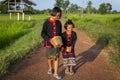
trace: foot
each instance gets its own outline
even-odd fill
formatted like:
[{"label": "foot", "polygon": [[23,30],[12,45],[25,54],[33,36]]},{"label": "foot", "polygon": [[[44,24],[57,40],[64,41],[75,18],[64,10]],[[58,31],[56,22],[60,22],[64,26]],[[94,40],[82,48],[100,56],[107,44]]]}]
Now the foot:
[{"label": "foot", "polygon": [[49,69],[47,73],[50,74],[52,74],[52,69]]},{"label": "foot", "polygon": [[72,75],[75,73],[72,71],[70,71],[69,74]]},{"label": "foot", "polygon": [[57,75],[59,74],[54,74],[53,77],[59,80],[60,78],[61,80],[61,76]]},{"label": "foot", "polygon": [[65,74],[69,74],[69,70],[65,70]]}]

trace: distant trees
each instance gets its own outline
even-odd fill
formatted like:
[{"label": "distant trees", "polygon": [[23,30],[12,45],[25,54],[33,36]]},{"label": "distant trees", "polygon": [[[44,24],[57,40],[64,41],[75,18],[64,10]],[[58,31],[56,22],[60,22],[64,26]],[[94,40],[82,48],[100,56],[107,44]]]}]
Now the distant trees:
[{"label": "distant trees", "polygon": [[64,0],[56,0],[56,2],[54,6],[56,6],[62,8],[62,7]]},{"label": "distant trees", "polygon": [[107,4],[103,3],[101,4],[100,5],[98,10],[100,14],[102,14],[111,13],[112,7],[113,6],[109,3],[105,3]]},{"label": "distant trees", "polygon": [[100,4],[98,11],[100,14],[106,14],[107,12],[106,8],[105,3],[101,3],[103,4]]},{"label": "distant trees", "polygon": [[116,11],[118,10],[113,10],[112,13],[113,14],[119,13]]},{"label": "distant trees", "polygon": [[80,7],[76,4],[70,4],[70,1],[68,0],[56,0],[55,6],[56,6],[60,7],[63,11],[63,12],[67,13],[66,12],[74,13],[80,11]]},{"label": "distant trees", "polygon": [[113,6],[109,3],[106,3],[106,7],[107,13],[111,13],[112,7]]},{"label": "distant trees", "polygon": [[90,14],[92,11],[92,1],[89,1],[86,9],[87,9],[87,13]]},{"label": "distant trees", "polygon": [[[81,6],[83,5],[79,6],[76,4],[70,3],[70,1],[68,0],[54,0],[56,1],[54,5],[55,6],[56,6],[60,7],[63,11],[65,13],[69,13],[67,12],[72,13],[81,13],[82,15],[82,11],[85,13],[92,14],[90,13],[94,14],[92,13],[108,14],[113,13],[113,14],[118,13],[120,13],[120,12],[117,12],[117,10],[113,10],[112,12],[112,5],[109,3],[102,3],[100,4],[98,9],[97,9],[91,5],[93,4],[92,1],[88,1],[87,6],[87,7],[83,9]],[[46,13],[50,12],[50,9],[42,10],[40,10],[42,11],[34,9],[32,6],[26,6],[25,8],[24,6],[24,11],[26,11],[26,13],[31,14],[33,14]],[[0,3],[0,13],[7,13],[7,5],[2,3],[6,0],[1,0]],[[20,9],[20,6],[18,6],[17,9]],[[12,8],[11,6],[10,8]]]},{"label": "distant trees", "polygon": [[67,13],[67,9],[70,3],[69,0],[64,0],[66,1],[63,1],[62,7],[65,13]]},{"label": "distant trees", "polygon": [[56,0],[56,2],[54,6],[56,6],[62,8],[65,13],[67,12],[67,9],[70,3],[70,1],[68,0]]},{"label": "distant trees", "polygon": [[[87,14],[96,13],[104,14],[111,13],[112,7],[113,6],[109,3],[105,3],[107,4],[104,3],[101,3],[99,6],[98,10],[94,7],[92,7],[92,1],[88,1],[87,7],[84,9],[84,13],[89,13]],[[81,11],[79,10],[83,11],[81,10],[82,8],[76,4],[70,4],[69,0],[56,0],[55,6],[61,7],[60,8],[64,11],[62,12],[66,12],[64,13],[68,12],[72,13],[79,12]]]},{"label": "distant trees", "polygon": [[7,13],[7,7],[8,9],[7,5],[3,4],[3,1],[1,1],[0,4],[0,13]]},{"label": "distant trees", "polygon": [[75,13],[79,11],[80,7],[76,4],[71,4],[68,9],[68,12],[73,13]]}]

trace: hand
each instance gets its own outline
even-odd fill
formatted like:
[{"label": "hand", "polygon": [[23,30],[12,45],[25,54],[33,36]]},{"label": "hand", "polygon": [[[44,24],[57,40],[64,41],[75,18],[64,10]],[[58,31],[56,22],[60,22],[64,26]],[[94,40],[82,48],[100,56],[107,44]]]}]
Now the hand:
[{"label": "hand", "polygon": [[66,47],[66,52],[71,52],[72,50],[72,46],[67,47],[69,46]]}]

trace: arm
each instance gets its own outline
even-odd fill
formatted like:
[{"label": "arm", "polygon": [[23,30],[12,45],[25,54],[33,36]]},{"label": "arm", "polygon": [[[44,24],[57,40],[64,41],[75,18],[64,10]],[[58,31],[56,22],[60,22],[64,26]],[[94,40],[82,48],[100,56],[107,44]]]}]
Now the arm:
[{"label": "arm", "polygon": [[74,47],[77,39],[77,35],[75,31],[72,37],[72,45],[71,43],[72,47]]},{"label": "arm", "polygon": [[48,40],[49,38],[49,36],[47,34],[47,24],[48,23],[44,22],[42,30],[41,35],[44,39],[44,40]]},{"label": "arm", "polygon": [[62,24],[60,22],[60,36],[62,36]]}]

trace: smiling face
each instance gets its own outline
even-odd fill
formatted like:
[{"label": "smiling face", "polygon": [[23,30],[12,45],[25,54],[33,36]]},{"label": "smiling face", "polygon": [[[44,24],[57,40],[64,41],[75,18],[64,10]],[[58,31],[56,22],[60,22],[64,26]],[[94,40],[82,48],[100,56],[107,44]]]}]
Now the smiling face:
[{"label": "smiling face", "polygon": [[67,26],[67,30],[68,32],[72,32],[73,30],[73,25],[69,24]]},{"label": "smiling face", "polygon": [[60,19],[61,15],[60,12],[57,12],[55,16],[53,16],[53,18],[55,21],[59,19]]}]

